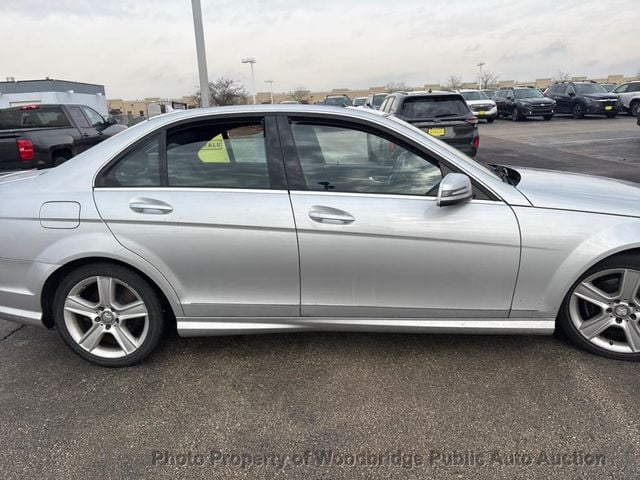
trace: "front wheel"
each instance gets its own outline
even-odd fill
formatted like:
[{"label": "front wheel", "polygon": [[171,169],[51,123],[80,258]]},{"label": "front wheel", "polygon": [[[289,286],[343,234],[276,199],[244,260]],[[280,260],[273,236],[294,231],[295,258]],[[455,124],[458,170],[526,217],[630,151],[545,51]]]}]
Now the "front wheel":
[{"label": "front wheel", "polygon": [[84,359],[101,366],[114,367],[130,366],[143,360],[157,347],[163,335],[164,329],[164,322],[162,305],[156,293],[146,280],[134,272],[122,266],[109,264],[93,264],[81,267],[65,276],[54,295],[53,306],[53,314],[56,327],[64,342],[77,354]]},{"label": "front wheel", "polygon": [[630,109],[630,114],[635,117],[636,116],[638,115],[638,111],[640,108],[640,101],[635,101],[631,104]]},{"label": "front wheel", "polygon": [[553,115],[544,115],[543,118],[545,121],[548,121],[552,119],[553,117]]},{"label": "front wheel", "polygon": [[580,103],[575,103],[572,109],[572,114],[575,119],[582,119],[584,116],[584,108],[582,104]]},{"label": "front wheel", "polygon": [[492,117],[488,118],[487,119],[487,123],[493,123],[495,119]]},{"label": "front wheel", "polygon": [[617,114],[617,112],[611,112],[613,113],[608,113],[606,114],[607,118],[616,118]]},{"label": "front wheel", "polygon": [[638,293],[640,286],[640,258],[634,255],[620,255],[601,262],[589,270],[575,283],[562,304],[557,323],[572,341],[585,350],[613,359],[640,361],[640,300]]},{"label": "front wheel", "polygon": [[521,114],[518,108],[516,107],[514,107],[512,111],[511,116],[512,121],[516,122],[521,120],[522,119]]}]

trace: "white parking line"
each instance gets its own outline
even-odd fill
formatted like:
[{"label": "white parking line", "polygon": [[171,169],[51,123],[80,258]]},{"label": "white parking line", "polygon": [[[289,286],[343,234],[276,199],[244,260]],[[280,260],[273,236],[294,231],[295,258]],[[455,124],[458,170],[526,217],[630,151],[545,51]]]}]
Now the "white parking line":
[{"label": "white parking line", "polygon": [[545,142],[525,142],[530,145],[543,146],[548,146],[570,144],[588,143],[603,142],[607,142],[625,140],[636,139],[640,140],[640,135],[635,135],[637,136],[621,137],[607,138],[585,139],[569,141]]}]

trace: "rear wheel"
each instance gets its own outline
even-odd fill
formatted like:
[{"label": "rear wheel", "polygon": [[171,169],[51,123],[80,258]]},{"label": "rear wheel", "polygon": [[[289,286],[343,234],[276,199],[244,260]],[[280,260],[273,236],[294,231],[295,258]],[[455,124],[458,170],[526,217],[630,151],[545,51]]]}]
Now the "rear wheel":
[{"label": "rear wheel", "polygon": [[558,319],[558,324],[571,340],[585,350],[613,359],[640,361],[640,299],[638,293],[640,286],[640,258],[634,255],[620,255],[600,263],[589,270],[576,282],[563,302]]},{"label": "rear wheel", "polygon": [[579,103],[575,103],[572,109],[572,114],[574,118],[579,119],[583,118],[584,116],[584,108],[582,104],[578,102]]},{"label": "rear wheel", "polygon": [[53,304],[55,325],[64,342],[77,354],[86,360],[99,365],[111,367],[130,366],[143,360],[157,347],[163,335],[164,323],[162,306],[158,296],[148,282],[134,272],[121,266],[109,264],[94,264],[81,267],[65,276],[55,294]]}]

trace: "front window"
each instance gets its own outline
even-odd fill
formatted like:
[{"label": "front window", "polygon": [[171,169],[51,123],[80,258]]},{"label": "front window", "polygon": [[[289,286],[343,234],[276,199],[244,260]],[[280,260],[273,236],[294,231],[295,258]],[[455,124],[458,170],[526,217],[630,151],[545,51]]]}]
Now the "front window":
[{"label": "front window", "polygon": [[575,84],[575,89],[576,93],[582,95],[587,94],[591,94],[608,93],[600,84],[594,83],[585,83],[583,84]]},{"label": "front window", "polygon": [[376,109],[378,109],[387,96],[387,94],[375,94],[373,98],[373,107]]},{"label": "front window", "polygon": [[538,89],[530,88],[523,89],[514,89],[515,98],[523,99],[530,98],[543,98],[544,96]]},{"label": "front window", "polygon": [[302,121],[292,121],[291,127],[307,188],[318,191],[435,196],[442,175],[437,162],[410,151],[387,139],[374,134],[353,128],[315,124]]},{"label": "front window", "polygon": [[104,125],[104,119],[99,113],[92,109],[87,107],[82,107],[83,110],[88,119],[92,127],[98,127]]},{"label": "front window", "polygon": [[400,114],[401,117],[412,120],[426,120],[436,118],[458,116],[464,116],[470,113],[468,108],[462,98],[455,96],[431,96],[429,97],[406,98]]}]

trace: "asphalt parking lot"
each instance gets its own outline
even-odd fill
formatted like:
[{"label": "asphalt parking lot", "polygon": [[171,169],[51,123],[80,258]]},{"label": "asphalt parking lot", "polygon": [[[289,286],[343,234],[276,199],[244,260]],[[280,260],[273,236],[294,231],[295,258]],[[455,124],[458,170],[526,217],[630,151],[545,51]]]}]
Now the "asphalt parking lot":
[{"label": "asphalt parking lot", "polygon": [[[297,478],[304,479],[401,478],[525,478],[640,479],[640,365],[601,358],[576,349],[561,337],[528,337],[318,333],[190,339],[169,338],[163,348],[143,365],[115,371],[90,365],[71,353],[54,332],[0,321],[0,478]],[[481,137],[479,161],[554,169],[603,175],[640,182],[640,128],[632,117],[622,116],[615,119],[589,118],[580,121],[559,117],[549,122],[533,120],[518,123],[502,120],[480,126]],[[317,455],[331,465],[316,465]]]}]

